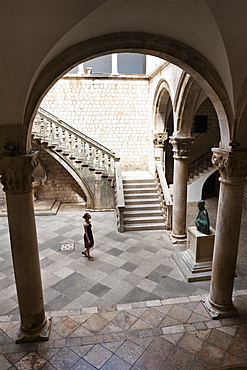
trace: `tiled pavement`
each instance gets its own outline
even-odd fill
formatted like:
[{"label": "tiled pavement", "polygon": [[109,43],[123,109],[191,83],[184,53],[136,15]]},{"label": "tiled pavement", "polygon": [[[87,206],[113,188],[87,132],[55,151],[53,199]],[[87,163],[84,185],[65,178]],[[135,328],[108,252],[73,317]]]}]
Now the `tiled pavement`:
[{"label": "tiled pavement", "polygon": [[[114,212],[92,212],[93,228],[96,244],[92,254],[96,261],[91,262],[81,255],[82,245],[82,209],[71,209],[63,205],[57,216],[36,216],[46,311],[52,315],[53,319],[51,338],[48,342],[18,345],[14,345],[18,316],[17,301],[15,289],[6,218],[0,218],[1,247],[0,252],[0,327],[3,333],[0,337],[0,369],[117,369],[210,369],[222,366],[247,362],[247,337],[246,314],[247,310],[246,245],[246,212],[243,213],[241,238],[234,295],[241,314],[240,318],[215,321],[209,319],[200,302],[201,296],[209,293],[209,282],[187,283],[171,257],[173,251],[184,250],[184,245],[171,245],[167,232],[161,231],[140,232],[119,234],[116,229]],[[214,200],[208,200],[206,205],[209,212],[212,226],[215,226],[216,205]],[[190,204],[188,212],[188,225],[193,225],[197,212],[196,204]],[[75,251],[60,251],[60,245],[67,242],[75,243]]]},{"label": "tiled pavement", "polygon": [[246,321],[247,307],[247,295],[235,297],[235,305],[241,315],[237,318],[212,321],[208,316],[197,296],[139,303],[97,308],[79,309],[61,313],[53,312],[53,323],[49,342],[24,343],[16,345],[14,341],[18,324],[14,316],[3,317],[0,326],[2,335],[0,337],[0,370],[10,369],[27,370],[32,369],[53,370],[91,370],[95,369],[108,370],[173,370],[177,369],[186,370],[197,370],[223,368],[232,368],[231,365],[242,365],[238,369],[247,369],[247,325]]}]

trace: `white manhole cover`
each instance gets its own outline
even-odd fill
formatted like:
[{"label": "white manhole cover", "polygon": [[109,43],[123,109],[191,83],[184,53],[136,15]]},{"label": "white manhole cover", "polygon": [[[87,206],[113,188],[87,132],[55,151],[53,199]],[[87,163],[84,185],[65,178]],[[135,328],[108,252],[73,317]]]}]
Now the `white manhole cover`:
[{"label": "white manhole cover", "polygon": [[74,250],[75,248],[75,243],[62,243],[60,249],[61,250]]}]

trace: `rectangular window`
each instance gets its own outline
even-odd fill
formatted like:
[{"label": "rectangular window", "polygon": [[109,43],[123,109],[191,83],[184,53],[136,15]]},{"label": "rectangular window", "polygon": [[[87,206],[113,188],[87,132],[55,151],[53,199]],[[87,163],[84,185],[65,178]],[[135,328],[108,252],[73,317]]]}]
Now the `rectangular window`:
[{"label": "rectangular window", "polygon": [[197,115],[195,116],[194,133],[205,133],[207,132],[207,128],[208,116]]}]

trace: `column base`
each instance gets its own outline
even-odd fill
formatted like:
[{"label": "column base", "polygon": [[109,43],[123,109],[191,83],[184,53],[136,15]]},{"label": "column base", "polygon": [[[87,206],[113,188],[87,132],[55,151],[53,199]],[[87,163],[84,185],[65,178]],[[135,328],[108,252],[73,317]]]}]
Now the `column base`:
[{"label": "column base", "polygon": [[28,332],[24,332],[20,326],[20,328],[18,334],[17,332],[17,337],[16,341],[17,345],[19,343],[31,342],[40,341],[47,341],[50,339],[49,338],[51,327],[52,318],[51,317],[47,317],[44,325],[42,325],[41,329],[38,331],[33,332],[33,331]]},{"label": "column base", "polygon": [[204,300],[202,300],[202,303],[208,313],[213,320],[227,318],[235,317],[239,316],[237,309],[235,308],[233,304],[229,307],[225,306],[221,306],[213,303],[210,299],[209,297]]},{"label": "column base", "polygon": [[171,241],[172,244],[180,244],[187,243],[187,236],[186,234],[178,235],[172,233],[172,234],[169,235],[169,237]]}]

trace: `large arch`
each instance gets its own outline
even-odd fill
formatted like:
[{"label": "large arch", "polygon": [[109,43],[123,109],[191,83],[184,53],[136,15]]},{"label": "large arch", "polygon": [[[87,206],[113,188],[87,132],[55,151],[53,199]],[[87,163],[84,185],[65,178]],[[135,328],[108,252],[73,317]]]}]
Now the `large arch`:
[{"label": "large arch", "polygon": [[19,149],[19,153],[28,153],[31,149],[30,136],[32,123],[35,113],[41,101],[47,92],[56,81],[67,71],[81,62],[103,55],[113,52],[135,52],[148,54],[160,57],[178,66],[187,72],[198,82],[205,92],[210,98],[218,115],[221,134],[221,144],[223,149],[229,149],[229,143],[232,137],[233,131],[233,114],[230,101],[225,88],[217,72],[204,57],[196,51],[185,45],[168,38],[151,34],[141,33],[118,33],[98,37],[82,42],[66,49],[50,62],[40,73],[34,82],[28,97],[24,114],[21,139]]}]

